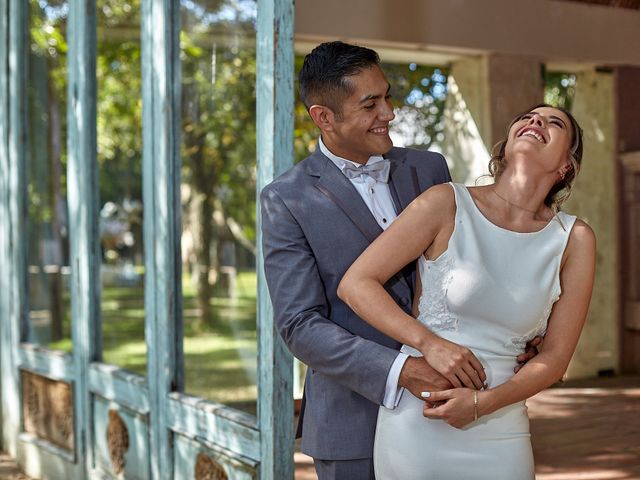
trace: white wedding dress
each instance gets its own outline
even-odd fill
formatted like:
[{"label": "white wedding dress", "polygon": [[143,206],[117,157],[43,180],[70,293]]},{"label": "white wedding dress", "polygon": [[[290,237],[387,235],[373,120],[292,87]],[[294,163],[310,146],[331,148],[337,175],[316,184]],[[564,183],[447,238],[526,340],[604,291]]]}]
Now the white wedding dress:
[{"label": "white wedding dress", "polygon": [[[456,203],[455,226],[446,251],[433,262],[420,257],[419,270],[422,286],[418,319],[432,331],[443,338],[470,348],[484,366],[490,388],[499,385],[512,378],[517,355],[524,351],[526,342],[535,336],[544,334],[552,305],[560,296],[559,270],[561,261],[575,217],[561,212],[542,229],[533,233],[519,233],[504,229],[492,223],[479,211],[465,185],[451,184],[455,193]],[[374,466],[377,480],[481,480],[529,480],[534,478],[534,468],[530,440],[529,423],[525,401],[511,405],[483,417],[459,430],[441,420],[425,419],[422,414],[423,402],[405,390],[397,408],[393,410],[380,407],[374,449]],[[402,351],[414,356],[420,356],[420,352],[404,345]]]}]

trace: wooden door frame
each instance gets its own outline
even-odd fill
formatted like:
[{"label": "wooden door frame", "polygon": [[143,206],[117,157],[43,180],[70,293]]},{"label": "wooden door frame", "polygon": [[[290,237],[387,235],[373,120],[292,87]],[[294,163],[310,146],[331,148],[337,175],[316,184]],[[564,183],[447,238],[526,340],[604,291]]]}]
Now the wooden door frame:
[{"label": "wooden door frame", "polygon": [[627,302],[627,296],[624,288],[629,279],[630,275],[628,267],[623,257],[630,247],[627,236],[629,229],[629,223],[625,209],[626,204],[624,182],[624,175],[629,172],[640,173],[640,151],[620,153],[620,166],[619,183],[620,199],[619,203],[620,233],[620,277],[621,281],[620,296],[620,318],[619,322],[620,336],[620,372],[625,373],[640,373],[640,328],[631,329],[627,323]]},{"label": "wooden door frame", "polygon": [[[182,393],[182,317],[180,293],[180,93],[181,71],[179,44],[180,0],[141,0],[143,73],[143,177],[145,257],[145,336],[148,348],[146,379],[101,362],[99,247],[96,142],[96,0],[68,0],[68,163],[73,355],[66,354],[25,342],[25,321],[27,317],[25,250],[19,239],[24,236],[26,121],[26,57],[28,21],[26,0],[0,0],[0,34],[3,47],[0,56],[0,171],[8,174],[0,179],[0,248],[0,271],[0,354],[2,445],[25,466],[35,454],[43,472],[50,478],[103,478],[112,474],[98,470],[94,453],[96,441],[105,435],[95,430],[96,398],[127,410],[148,422],[149,479],[183,478],[184,470],[176,471],[176,437],[184,439],[190,462],[201,451],[228,458],[229,477],[285,480],[293,478],[293,431],[292,358],[276,331],[261,263],[258,256],[258,417],[253,417],[226,406]],[[293,164],[293,85],[294,65],[293,42],[293,0],[258,0],[257,51],[258,190]],[[20,369],[72,385],[74,394],[75,448],[73,454],[35,436],[22,433]]]}]

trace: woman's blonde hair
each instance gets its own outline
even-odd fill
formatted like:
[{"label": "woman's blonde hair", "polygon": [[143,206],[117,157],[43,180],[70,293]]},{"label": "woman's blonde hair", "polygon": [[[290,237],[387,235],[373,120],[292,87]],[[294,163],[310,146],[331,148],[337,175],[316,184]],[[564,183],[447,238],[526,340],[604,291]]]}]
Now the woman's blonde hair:
[{"label": "woman's blonde hair", "polygon": [[[561,206],[570,196],[573,184],[581,166],[583,151],[583,131],[577,121],[570,112],[560,107],[556,107],[543,103],[535,106],[516,116],[510,124],[507,130],[507,135],[513,125],[525,115],[537,108],[547,107],[561,111],[569,118],[571,125],[572,132],[571,146],[569,150],[569,155],[570,167],[563,178],[552,187],[544,202],[547,207],[551,208],[554,213],[558,212]],[[508,139],[504,139],[493,146],[489,168],[490,175],[497,181],[505,170],[506,166],[505,153]]]}]

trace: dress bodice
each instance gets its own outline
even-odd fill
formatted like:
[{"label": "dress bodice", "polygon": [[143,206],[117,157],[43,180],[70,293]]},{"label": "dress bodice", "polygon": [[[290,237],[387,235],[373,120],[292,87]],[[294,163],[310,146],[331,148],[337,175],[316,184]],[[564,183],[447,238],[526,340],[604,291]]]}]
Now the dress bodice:
[{"label": "dress bodice", "polygon": [[[492,223],[481,213],[465,185],[451,183],[456,203],[455,226],[446,251],[435,260],[419,259],[419,273],[422,285],[418,320],[439,336],[471,349],[484,365],[490,387],[502,383],[512,376],[516,356],[524,351],[526,342],[535,336],[544,334],[552,307],[561,294],[559,275],[562,257],[572,228],[576,218],[560,211],[543,229],[530,233],[520,233],[504,229]],[[419,351],[403,345],[403,352],[419,357]]]}]

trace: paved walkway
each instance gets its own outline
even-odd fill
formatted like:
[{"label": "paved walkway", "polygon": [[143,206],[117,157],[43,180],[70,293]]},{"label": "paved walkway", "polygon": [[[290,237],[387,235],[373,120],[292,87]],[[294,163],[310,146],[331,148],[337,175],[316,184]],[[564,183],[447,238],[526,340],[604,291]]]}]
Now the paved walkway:
[{"label": "paved walkway", "polygon": [[[595,380],[567,382],[560,387],[548,389],[528,401],[533,446],[536,463],[536,480],[640,480],[640,376],[605,378]],[[311,459],[301,453],[296,453],[296,480],[317,480]]]},{"label": "paved walkway", "polygon": [[[640,376],[605,378],[596,380],[567,382],[561,387],[546,390],[528,401],[536,468],[536,480],[640,480]],[[317,480],[310,457],[296,452],[296,480]],[[12,460],[0,453],[0,480],[30,480],[25,475],[21,474]]]},{"label": "paved walkway", "polygon": [[2,452],[0,452],[0,480],[29,480],[29,477],[21,473],[16,464],[12,459]]}]

